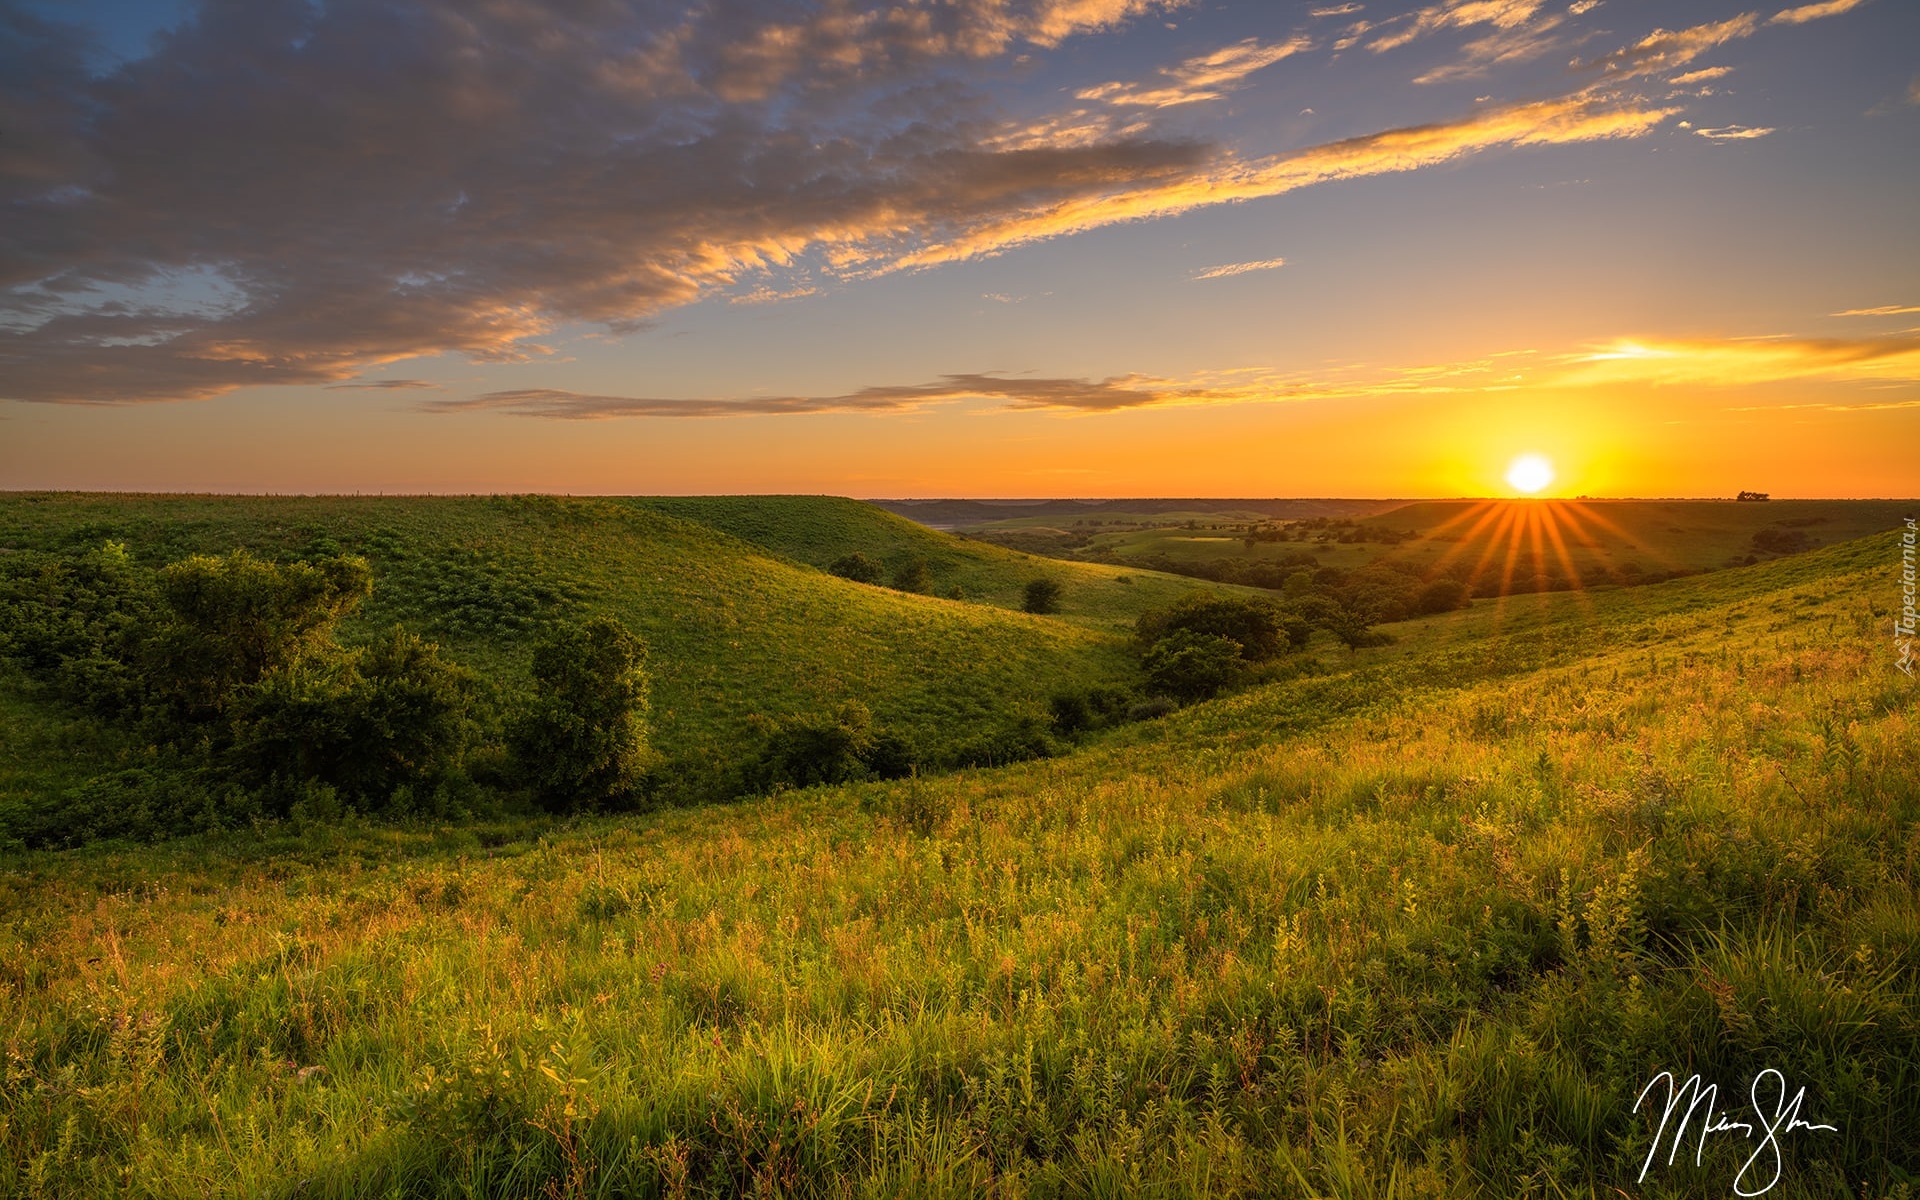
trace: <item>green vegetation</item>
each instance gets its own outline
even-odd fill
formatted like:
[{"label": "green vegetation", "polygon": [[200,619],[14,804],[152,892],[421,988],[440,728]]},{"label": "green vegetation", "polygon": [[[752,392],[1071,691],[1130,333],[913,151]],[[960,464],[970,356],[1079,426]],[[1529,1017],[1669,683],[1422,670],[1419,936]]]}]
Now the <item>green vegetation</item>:
[{"label": "green vegetation", "polygon": [[[1279,590],[1296,571],[1352,573],[1370,568],[1375,581],[1392,577],[1459,584],[1475,596],[1641,584],[1765,560],[1896,528],[1912,506],[1905,501],[1580,501],[1437,501],[1404,503],[1379,513],[1276,518],[1250,511],[1122,513],[1076,519],[1070,527],[1045,526],[1043,518],[1013,518],[971,528],[970,535],[1032,552],[1069,559],[1131,565],[1226,582]],[[1437,594],[1401,604],[1407,613],[1444,611]]]},{"label": "green vegetation", "polygon": [[[765,502],[776,519],[743,530],[770,540],[779,529],[825,531],[770,547],[665,514],[700,501],[613,501],[523,497],[401,499],[145,497],[28,494],[0,497],[0,572],[36,552],[78,561],[112,540],[141,569],[243,549],[263,561],[288,564],[363,558],[371,570],[372,593],[337,622],[340,642],[368,648],[398,625],[437,642],[445,659],[513,691],[525,685],[534,645],[556,625],[602,615],[620,620],[650,650],[650,732],[660,783],[671,797],[712,796],[771,721],[810,720],[857,700],[927,764],[964,761],[1024,711],[1040,708],[1061,678],[1122,683],[1138,671],[1126,639],[1138,614],[1194,590],[1193,581],[1092,565],[1061,569],[1061,613],[1048,622],[1018,612],[1034,568],[1024,556],[935,533],[854,501],[774,497]],[[921,558],[941,592],[962,584],[969,601],[913,597],[836,579],[815,569],[857,552],[885,565]],[[31,762],[14,792],[0,771],[0,810],[45,791]],[[146,743],[108,738],[97,761],[137,766]],[[87,675],[66,690],[109,704],[113,681]],[[742,511],[743,504],[715,501],[714,512]]]},{"label": "green vegetation", "polygon": [[[1885,534],[1734,570],[1631,589],[1515,595],[1398,623],[1392,645],[1300,655],[1279,637],[1313,592],[1249,612],[1161,592],[1132,609],[1144,632],[1275,649],[1273,680],[1142,724],[1119,719],[1132,659],[1093,627],[991,607],[992,621],[1116,655],[1126,670],[1086,679],[1070,652],[1033,660],[1038,700],[1018,691],[968,736],[991,757],[1041,724],[1087,739],[1074,753],[987,770],[887,780],[873,712],[797,707],[775,719],[790,790],[752,803],[561,819],[531,815],[381,826],[310,816],[147,846],[11,853],[0,876],[0,1015],[8,1032],[0,1110],[0,1193],[11,1195],[898,1195],[1725,1195],[1751,1146],[1728,1134],[1639,1176],[1654,1130],[1633,1099],[1658,1070],[1697,1071],[1740,1100],[1764,1068],[1807,1090],[1803,1118],[1838,1128],[1783,1136],[1779,1197],[1909,1195],[1920,1155],[1920,708],[1887,643],[1899,547]],[[841,615],[883,605],[900,655],[923,651],[933,616],[981,607],[875,589],[733,549],[741,543],[650,513],[615,517],[588,503],[543,547],[615,566],[577,576],[584,608],[614,610],[622,571],[708,566],[712,583],[785,581]],[[0,686],[0,780],[9,790],[73,786],[102,751],[96,721]],[[838,627],[821,618],[782,627],[785,672],[812,670]],[[94,585],[76,589],[86,628],[111,638],[126,608]],[[648,637],[656,719],[673,666],[664,641]],[[110,536],[143,545],[121,528],[72,538],[85,555]],[[643,552],[603,528],[649,530]],[[345,521],[337,548],[366,553]]]}]

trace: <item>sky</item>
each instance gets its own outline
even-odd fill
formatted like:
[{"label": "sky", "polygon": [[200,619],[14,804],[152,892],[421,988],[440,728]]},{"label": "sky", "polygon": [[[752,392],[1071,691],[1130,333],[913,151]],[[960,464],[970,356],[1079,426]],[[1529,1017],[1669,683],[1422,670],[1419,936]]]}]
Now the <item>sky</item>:
[{"label": "sky", "polygon": [[0,489],[281,492],[826,493],[863,496],[1502,496],[1516,456],[1544,456],[1559,495],[1914,497],[1920,484],[1920,5],[1904,0],[1751,5],[1722,0],[1219,0],[0,0]]}]

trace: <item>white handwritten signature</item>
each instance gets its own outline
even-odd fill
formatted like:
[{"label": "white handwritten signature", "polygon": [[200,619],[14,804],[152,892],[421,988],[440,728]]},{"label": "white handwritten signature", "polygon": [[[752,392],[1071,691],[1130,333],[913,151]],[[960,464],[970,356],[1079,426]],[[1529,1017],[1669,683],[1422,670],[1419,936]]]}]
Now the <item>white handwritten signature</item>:
[{"label": "white handwritten signature", "polygon": [[[1760,1143],[1735,1176],[1732,1187],[1736,1195],[1750,1197],[1764,1194],[1780,1182],[1783,1166],[1780,1138],[1799,1130],[1836,1132],[1837,1125],[1813,1123],[1799,1117],[1806,1090],[1803,1086],[1788,1099],[1786,1077],[1772,1067],[1757,1073],[1750,1086],[1749,1099],[1759,1125],[1733,1119],[1728,1111],[1715,1111],[1719,1085],[1704,1083],[1698,1073],[1679,1083],[1673,1073],[1665,1071],[1656,1074],[1638,1095],[1633,1111],[1637,1113],[1650,1092],[1664,1079],[1667,1086],[1666,1101],[1654,1139],[1637,1181],[1643,1182],[1676,1111],[1681,1115],[1673,1133],[1667,1164],[1671,1166],[1687,1134],[1688,1122],[1701,1110],[1695,1161],[1699,1166],[1709,1135],[1737,1132],[1750,1141],[1758,1132]],[[1771,1172],[1763,1185],[1748,1189],[1748,1177],[1764,1161],[1771,1163]],[[1772,1118],[1762,1100],[1763,1082],[1771,1080],[1777,1087],[1777,1102],[1772,1106]]]}]

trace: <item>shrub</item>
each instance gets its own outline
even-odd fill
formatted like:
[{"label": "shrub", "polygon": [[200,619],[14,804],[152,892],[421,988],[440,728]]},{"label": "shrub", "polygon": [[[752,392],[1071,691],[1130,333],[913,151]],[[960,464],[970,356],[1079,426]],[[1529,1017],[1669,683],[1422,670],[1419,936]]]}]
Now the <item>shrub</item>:
[{"label": "shrub", "polygon": [[1416,610],[1424,614],[1442,613],[1456,610],[1468,604],[1468,590],[1465,584],[1459,580],[1451,578],[1442,578],[1426,584],[1417,595]]},{"label": "shrub", "polygon": [[1051,757],[1057,749],[1048,734],[1048,720],[1037,712],[1022,712],[1010,719],[998,729],[958,746],[951,754],[953,765],[966,768],[999,766],[1022,761]]},{"label": "shrub", "polygon": [[1238,677],[1244,661],[1239,643],[1217,634],[1198,632],[1183,628],[1175,630],[1157,641],[1145,654],[1143,660],[1148,690],[1189,701],[1211,697],[1232,684]]},{"label": "shrub", "polygon": [[926,560],[916,557],[901,565],[895,573],[892,584],[896,590],[912,593],[925,593],[931,588],[931,574]]},{"label": "shrub", "polygon": [[878,585],[883,577],[882,566],[864,553],[853,552],[836,559],[828,568],[830,574],[862,584]]},{"label": "shrub", "polygon": [[535,648],[532,665],[533,687],[531,702],[514,722],[509,739],[522,777],[541,806],[557,813],[616,806],[631,800],[649,763],[646,722],[648,682],[644,669],[646,646],[616,619],[605,616],[559,626]]},{"label": "shrub", "polygon": [[437,646],[397,628],[369,649],[313,660],[274,672],[235,701],[235,761],[255,784],[278,777],[322,781],[365,808],[382,807],[399,788],[435,782],[458,768],[473,731],[472,715],[477,682],[471,674],[440,656]]},{"label": "shrub", "polygon": [[147,671],[155,691],[178,717],[195,721],[226,711],[237,690],[260,682],[267,674],[331,649],[334,626],[371,594],[371,571],[365,559],[353,557],[278,564],[256,558],[243,549],[219,558],[196,555],[163,568],[158,575],[158,590],[172,617],[152,643]]},{"label": "shrub", "polygon": [[911,749],[899,736],[877,726],[868,707],[857,701],[847,701],[830,714],[791,719],[783,722],[764,722],[765,742],[746,772],[749,789],[763,791],[783,786],[804,787],[873,778],[900,778],[911,774],[914,766]]},{"label": "shrub", "polygon": [[1071,735],[1116,724],[1125,719],[1132,696],[1121,688],[1103,685],[1084,689],[1065,689],[1056,691],[1049,696],[1048,703],[1054,730],[1060,734]]},{"label": "shrub", "polygon": [[1063,588],[1057,581],[1047,578],[1041,578],[1030,581],[1025,588],[1023,610],[1033,614],[1051,614],[1059,611],[1059,603]]},{"label": "shrub", "polygon": [[1291,644],[1285,625],[1286,614],[1274,601],[1219,596],[1209,593],[1195,593],[1184,597],[1170,608],[1143,613],[1135,625],[1139,642],[1150,646],[1179,631],[1224,638],[1233,642],[1239,655],[1249,661],[1263,661],[1284,653]]}]

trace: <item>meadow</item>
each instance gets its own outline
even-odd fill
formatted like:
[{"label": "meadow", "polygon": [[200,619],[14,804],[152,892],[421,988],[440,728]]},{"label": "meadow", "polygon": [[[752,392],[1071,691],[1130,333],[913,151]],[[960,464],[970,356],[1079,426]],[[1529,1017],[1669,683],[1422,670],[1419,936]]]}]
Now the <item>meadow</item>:
[{"label": "meadow", "polygon": [[[25,1196],[892,1195],[1679,1196],[1730,1194],[1750,1146],[1731,1134],[1670,1157],[1633,1098],[1658,1071],[1698,1072],[1740,1099],[1757,1071],[1779,1070],[1823,1129],[1783,1135],[1775,1196],[1909,1196],[1920,1159],[1920,734],[1913,683],[1894,669],[1888,629],[1900,550],[1885,533],[1759,565],[1639,588],[1518,596],[1400,624],[1390,647],[1321,651],[1321,669],[1121,728],[1067,756],[991,770],[788,792],[749,803],[559,821],[525,816],[454,823],[282,822],[239,833],[9,855],[0,877],[1,1193]],[[15,762],[65,743],[46,710],[15,692],[0,709]],[[543,501],[526,519],[555,554],[576,554],[544,523],[577,521],[571,506]],[[943,602],[903,598],[895,613],[944,612]],[[439,524],[477,509],[453,503],[418,519]],[[219,534],[258,536],[257,510]],[[337,501],[325,537],[353,530]],[[273,537],[311,538],[290,516]],[[713,536],[658,526],[710,549]]]},{"label": "meadow", "polygon": [[[805,716],[857,698],[933,760],[1043,708],[1047,689],[1060,680],[1119,680],[1133,671],[1124,645],[1138,614],[1194,590],[1192,580],[1095,564],[1062,564],[938,534],[864,504],[821,498],[756,498],[750,506],[724,500],[596,500],[546,497],[352,498],[242,498],[17,494],[0,498],[0,551],[86,551],[114,540],[147,565],[244,548],[267,557],[365,556],[373,570],[373,595],[342,627],[348,640],[368,640],[398,622],[439,642],[454,660],[510,681],[524,673],[529,645],[556,619],[608,614],[622,620],[651,647],[653,741],[661,753],[694,769],[721,761],[748,736],[753,719]],[[53,753],[0,754],[0,809],[11,794],[76,784],[103,756],[99,737],[85,736],[73,756],[57,752],[73,738],[60,714],[23,706],[0,687],[0,721],[9,722],[7,744],[41,743]],[[817,569],[851,548],[867,551],[889,568],[915,558],[928,563],[931,595],[841,581]],[[1045,621],[1020,611],[1022,587],[1043,576],[1061,583],[1060,612]],[[138,750],[117,745],[104,758]]]},{"label": "meadow", "polygon": [[[1485,579],[1484,594],[1582,583],[1597,586],[1710,571],[1849,540],[1897,527],[1912,505],[1899,501],[1839,501],[1589,500],[1524,502],[1419,501],[1331,520],[1274,519],[1253,510],[1141,512],[1108,512],[1062,520],[1056,517],[1009,518],[967,527],[970,535],[1036,553],[1111,563],[1216,565],[1283,561],[1310,551],[1317,566],[1348,571],[1373,564],[1423,571],[1461,570]],[[1375,530],[1414,537],[1388,543],[1352,536]],[[1290,535],[1278,540],[1249,540],[1255,532]]]}]

